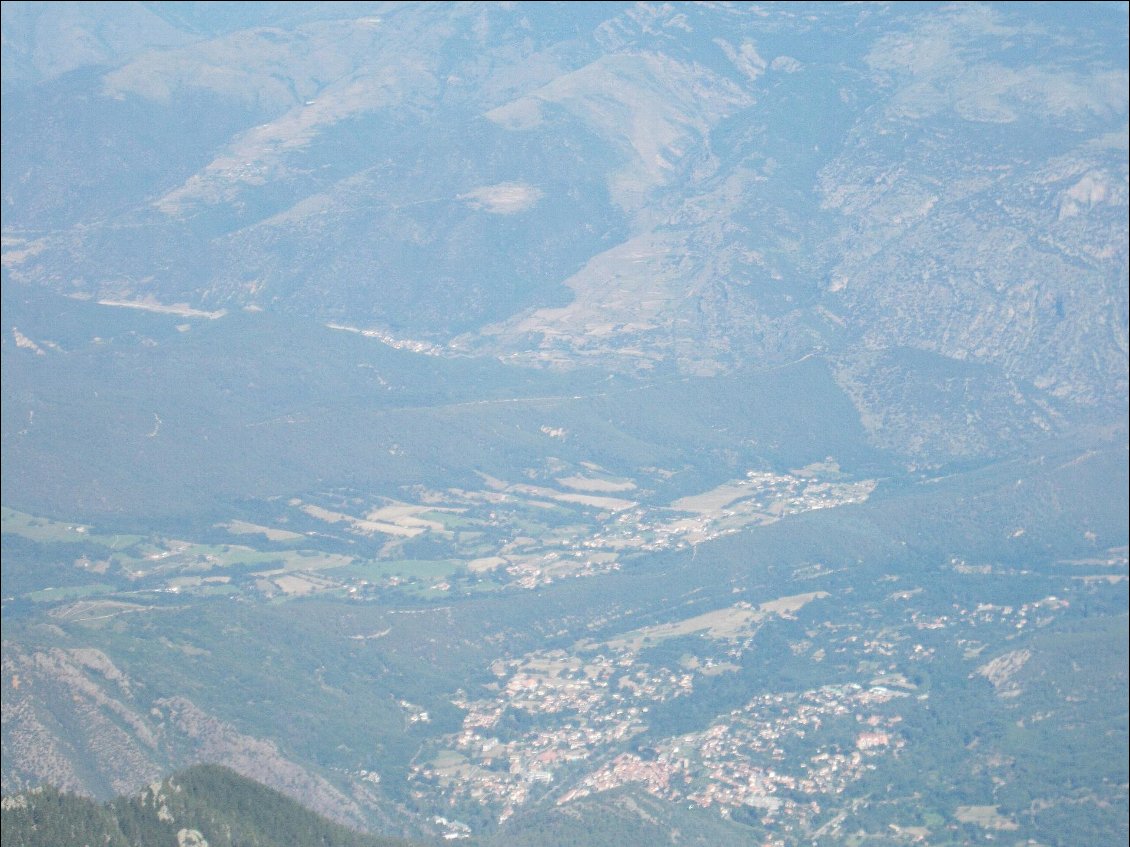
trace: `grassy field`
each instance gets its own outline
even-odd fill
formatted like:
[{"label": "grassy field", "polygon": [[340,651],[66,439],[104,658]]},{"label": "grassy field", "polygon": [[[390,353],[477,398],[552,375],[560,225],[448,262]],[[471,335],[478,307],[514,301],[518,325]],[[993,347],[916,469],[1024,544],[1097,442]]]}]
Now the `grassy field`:
[{"label": "grassy field", "polygon": [[784,597],[763,603],[757,608],[739,605],[715,610],[675,622],[638,629],[603,643],[610,648],[638,651],[645,645],[671,638],[699,633],[714,640],[734,640],[752,635],[757,624],[772,614],[783,615],[791,614],[816,598],[827,596],[826,592],[818,591]]},{"label": "grassy field", "polygon": [[124,534],[114,534],[104,535],[93,533],[91,526],[60,522],[34,516],[5,507],[0,507],[0,532],[19,535],[39,543],[93,542],[114,550],[124,549],[144,540],[143,536]]},{"label": "grassy field", "polygon": [[225,528],[231,533],[237,535],[252,535],[256,534],[263,535],[267,540],[281,542],[303,539],[303,535],[295,532],[257,525],[239,520],[233,520],[225,524],[219,525]]},{"label": "grassy field", "polygon": [[1015,830],[1019,828],[1015,822],[999,813],[998,807],[989,805],[975,806],[958,806],[955,812],[956,819],[963,823],[970,823],[986,829],[1001,830]]},{"label": "grassy field", "polygon": [[425,560],[400,559],[396,560],[380,560],[349,564],[341,568],[338,574],[375,581],[392,576],[412,578],[440,578],[449,576],[462,568],[462,562],[455,559]]},{"label": "grassy field", "polygon": [[75,600],[107,593],[111,593],[115,590],[113,586],[100,583],[89,584],[89,585],[48,588],[26,594],[26,598],[36,602],[48,602],[52,603],[69,600]]}]

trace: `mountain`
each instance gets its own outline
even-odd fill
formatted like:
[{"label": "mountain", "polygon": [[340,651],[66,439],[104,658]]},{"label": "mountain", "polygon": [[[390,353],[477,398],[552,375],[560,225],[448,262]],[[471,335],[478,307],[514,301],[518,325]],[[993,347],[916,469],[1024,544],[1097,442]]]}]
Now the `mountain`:
[{"label": "mountain", "polygon": [[1128,301],[1128,22],[1126,4],[173,3],[3,4],[2,213],[3,791],[14,796],[39,785],[106,801],[190,766],[219,762],[356,830],[501,844],[1118,842],[1126,836]]},{"label": "mountain", "polygon": [[143,790],[140,794],[101,804],[49,788],[4,797],[3,836],[5,843],[27,847],[50,845],[58,846],[96,843],[121,847],[132,845],[192,847],[243,845],[269,847],[298,844],[343,847],[408,847],[408,842],[363,835],[334,824],[279,793],[216,765],[199,765],[176,774]]},{"label": "mountain", "polygon": [[[101,304],[181,311],[191,322],[244,310],[357,328],[448,356],[499,356],[508,362],[639,375],[715,374],[821,357],[865,424],[871,442],[918,466],[995,455],[1045,436],[1120,422],[1127,385],[1126,125],[1123,14],[1100,4],[1083,13],[1003,7],[749,10],[604,5],[580,13],[550,4],[500,7],[478,5],[306,6],[286,12],[267,3],[246,21],[165,4],[117,7],[89,60],[67,72],[49,62],[37,38],[63,43],[32,10],[16,5],[6,18],[6,61],[42,69],[6,75],[5,231],[9,298],[38,298],[45,289]],[[92,41],[93,22],[75,19],[65,32]],[[136,32],[135,55],[108,36]]]}]

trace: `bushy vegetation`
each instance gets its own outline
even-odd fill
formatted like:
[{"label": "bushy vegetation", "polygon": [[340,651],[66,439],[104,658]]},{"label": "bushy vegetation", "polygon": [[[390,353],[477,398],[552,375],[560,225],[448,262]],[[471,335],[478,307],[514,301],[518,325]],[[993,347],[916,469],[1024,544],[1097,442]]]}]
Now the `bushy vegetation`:
[{"label": "bushy vegetation", "polygon": [[273,790],[217,765],[201,765],[182,771],[137,796],[100,803],[48,787],[5,798],[2,822],[2,843],[8,847],[82,847],[87,844],[108,847],[176,847],[183,843],[197,843],[184,838],[183,833],[195,831],[212,847],[410,847],[409,842],[358,833],[331,822]]}]

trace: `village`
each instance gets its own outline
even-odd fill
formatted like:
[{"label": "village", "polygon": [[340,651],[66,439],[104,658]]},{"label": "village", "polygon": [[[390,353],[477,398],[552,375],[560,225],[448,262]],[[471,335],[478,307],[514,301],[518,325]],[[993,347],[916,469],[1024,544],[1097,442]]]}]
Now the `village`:
[{"label": "village", "polygon": [[[454,821],[468,807],[488,807],[502,824],[530,803],[564,806],[587,797],[627,788],[692,807],[713,809],[723,817],[754,814],[765,824],[786,820],[808,822],[888,756],[896,756],[908,743],[901,730],[905,715],[929,705],[930,693],[916,684],[916,666],[934,661],[937,630],[954,630],[971,678],[982,677],[1005,699],[1018,693],[1016,675],[1030,657],[1028,650],[1013,650],[990,660],[980,655],[986,644],[973,636],[1005,635],[1045,624],[1070,604],[1054,596],[1013,605],[950,603],[949,612],[925,611],[913,602],[922,588],[891,591],[882,602],[891,625],[878,630],[857,620],[824,621],[787,646],[794,659],[821,662],[847,657],[857,670],[853,680],[807,688],[754,691],[741,706],[712,716],[694,730],[657,734],[652,727],[658,711],[678,709],[677,700],[689,701],[707,678],[739,672],[744,653],[755,647],[760,628],[775,618],[794,619],[800,608],[827,595],[817,591],[753,605],[745,601],[681,621],[647,627],[603,641],[582,640],[569,649],[543,650],[493,664],[494,681],[479,698],[461,692],[452,702],[465,711],[461,731],[443,737],[419,756],[411,774],[415,793],[446,804]],[[670,667],[646,662],[646,648],[669,639],[694,635],[698,647]]]},{"label": "village", "polygon": [[450,592],[456,584],[450,577],[459,574],[473,582],[530,590],[564,579],[587,577],[620,569],[625,555],[696,546],[752,526],[772,523],[790,515],[866,501],[877,484],[874,480],[843,480],[837,471],[824,466],[785,473],[753,471],[701,493],[658,504],[625,498],[639,493],[637,481],[612,475],[591,462],[575,469],[548,458],[546,470],[527,469],[528,482],[511,483],[482,474],[483,489],[416,490],[415,502],[382,503],[360,508],[361,516],[346,514],[349,503],[332,502],[332,508],[299,501],[292,503],[305,517],[323,520],[351,534],[384,541],[379,558],[394,563],[405,543],[424,535],[448,548],[447,573],[427,580],[406,567],[397,572],[388,564],[378,579],[354,579],[348,582],[349,596],[361,600],[379,595],[383,589],[413,582],[432,592]]},{"label": "village", "polygon": [[[704,678],[734,672],[757,627],[775,613],[786,615],[818,595],[772,601],[754,609],[748,602],[673,624],[653,627],[601,643],[579,642],[573,650],[540,651],[495,665],[491,698],[458,697],[452,702],[466,711],[461,731],[441,739],[442,747],[414,767],[414,783],[421,795],[437,791],[455,811],[467,803],[492,807],[503,824],[523,805],[536,801],[564,805],[593,794],[632,785],[662,799],[716,809],[723,817],[742,807],[754,808],[767,822],[779,814],[806,817],[819,809],[820,797],[838,794],[873,765],[870,760],[893,752],[905,744],[898,731],[903,705],[918,698],[915,687],[899,674],[806,690],[756,694],[738,708],[716,716],[703,728],[659,737],[647,732],[657,709],[692,694]],[[690,629],[702,637],[701,656],[685,656],[675,668],[651,665],[639,658],[641,644],[684,634]],[[886,641],[852,646],[864,657],[906,651],[907,647]]]}]

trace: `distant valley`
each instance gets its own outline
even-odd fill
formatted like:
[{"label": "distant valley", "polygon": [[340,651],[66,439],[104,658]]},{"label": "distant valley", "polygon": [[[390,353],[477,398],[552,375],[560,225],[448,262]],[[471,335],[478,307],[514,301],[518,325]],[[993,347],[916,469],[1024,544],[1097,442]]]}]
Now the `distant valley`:
[{"label": "distant valley", "polygon": [[[328,837],[495,845],[1120,844],[1127,834],[1128,188],[1126,5],[263,3],[5,4],[3,15],[3,817],[36,795],[104,827],[109,843],[139,843],[120,823],[185,784],[282,793],[347,829],[288,816]],[[234,842],[242,811],[213,812],[214,831],[169,804],[174,821],[144,819],[180,846]],[[250,843],[289,843],[257,828]]]}]

